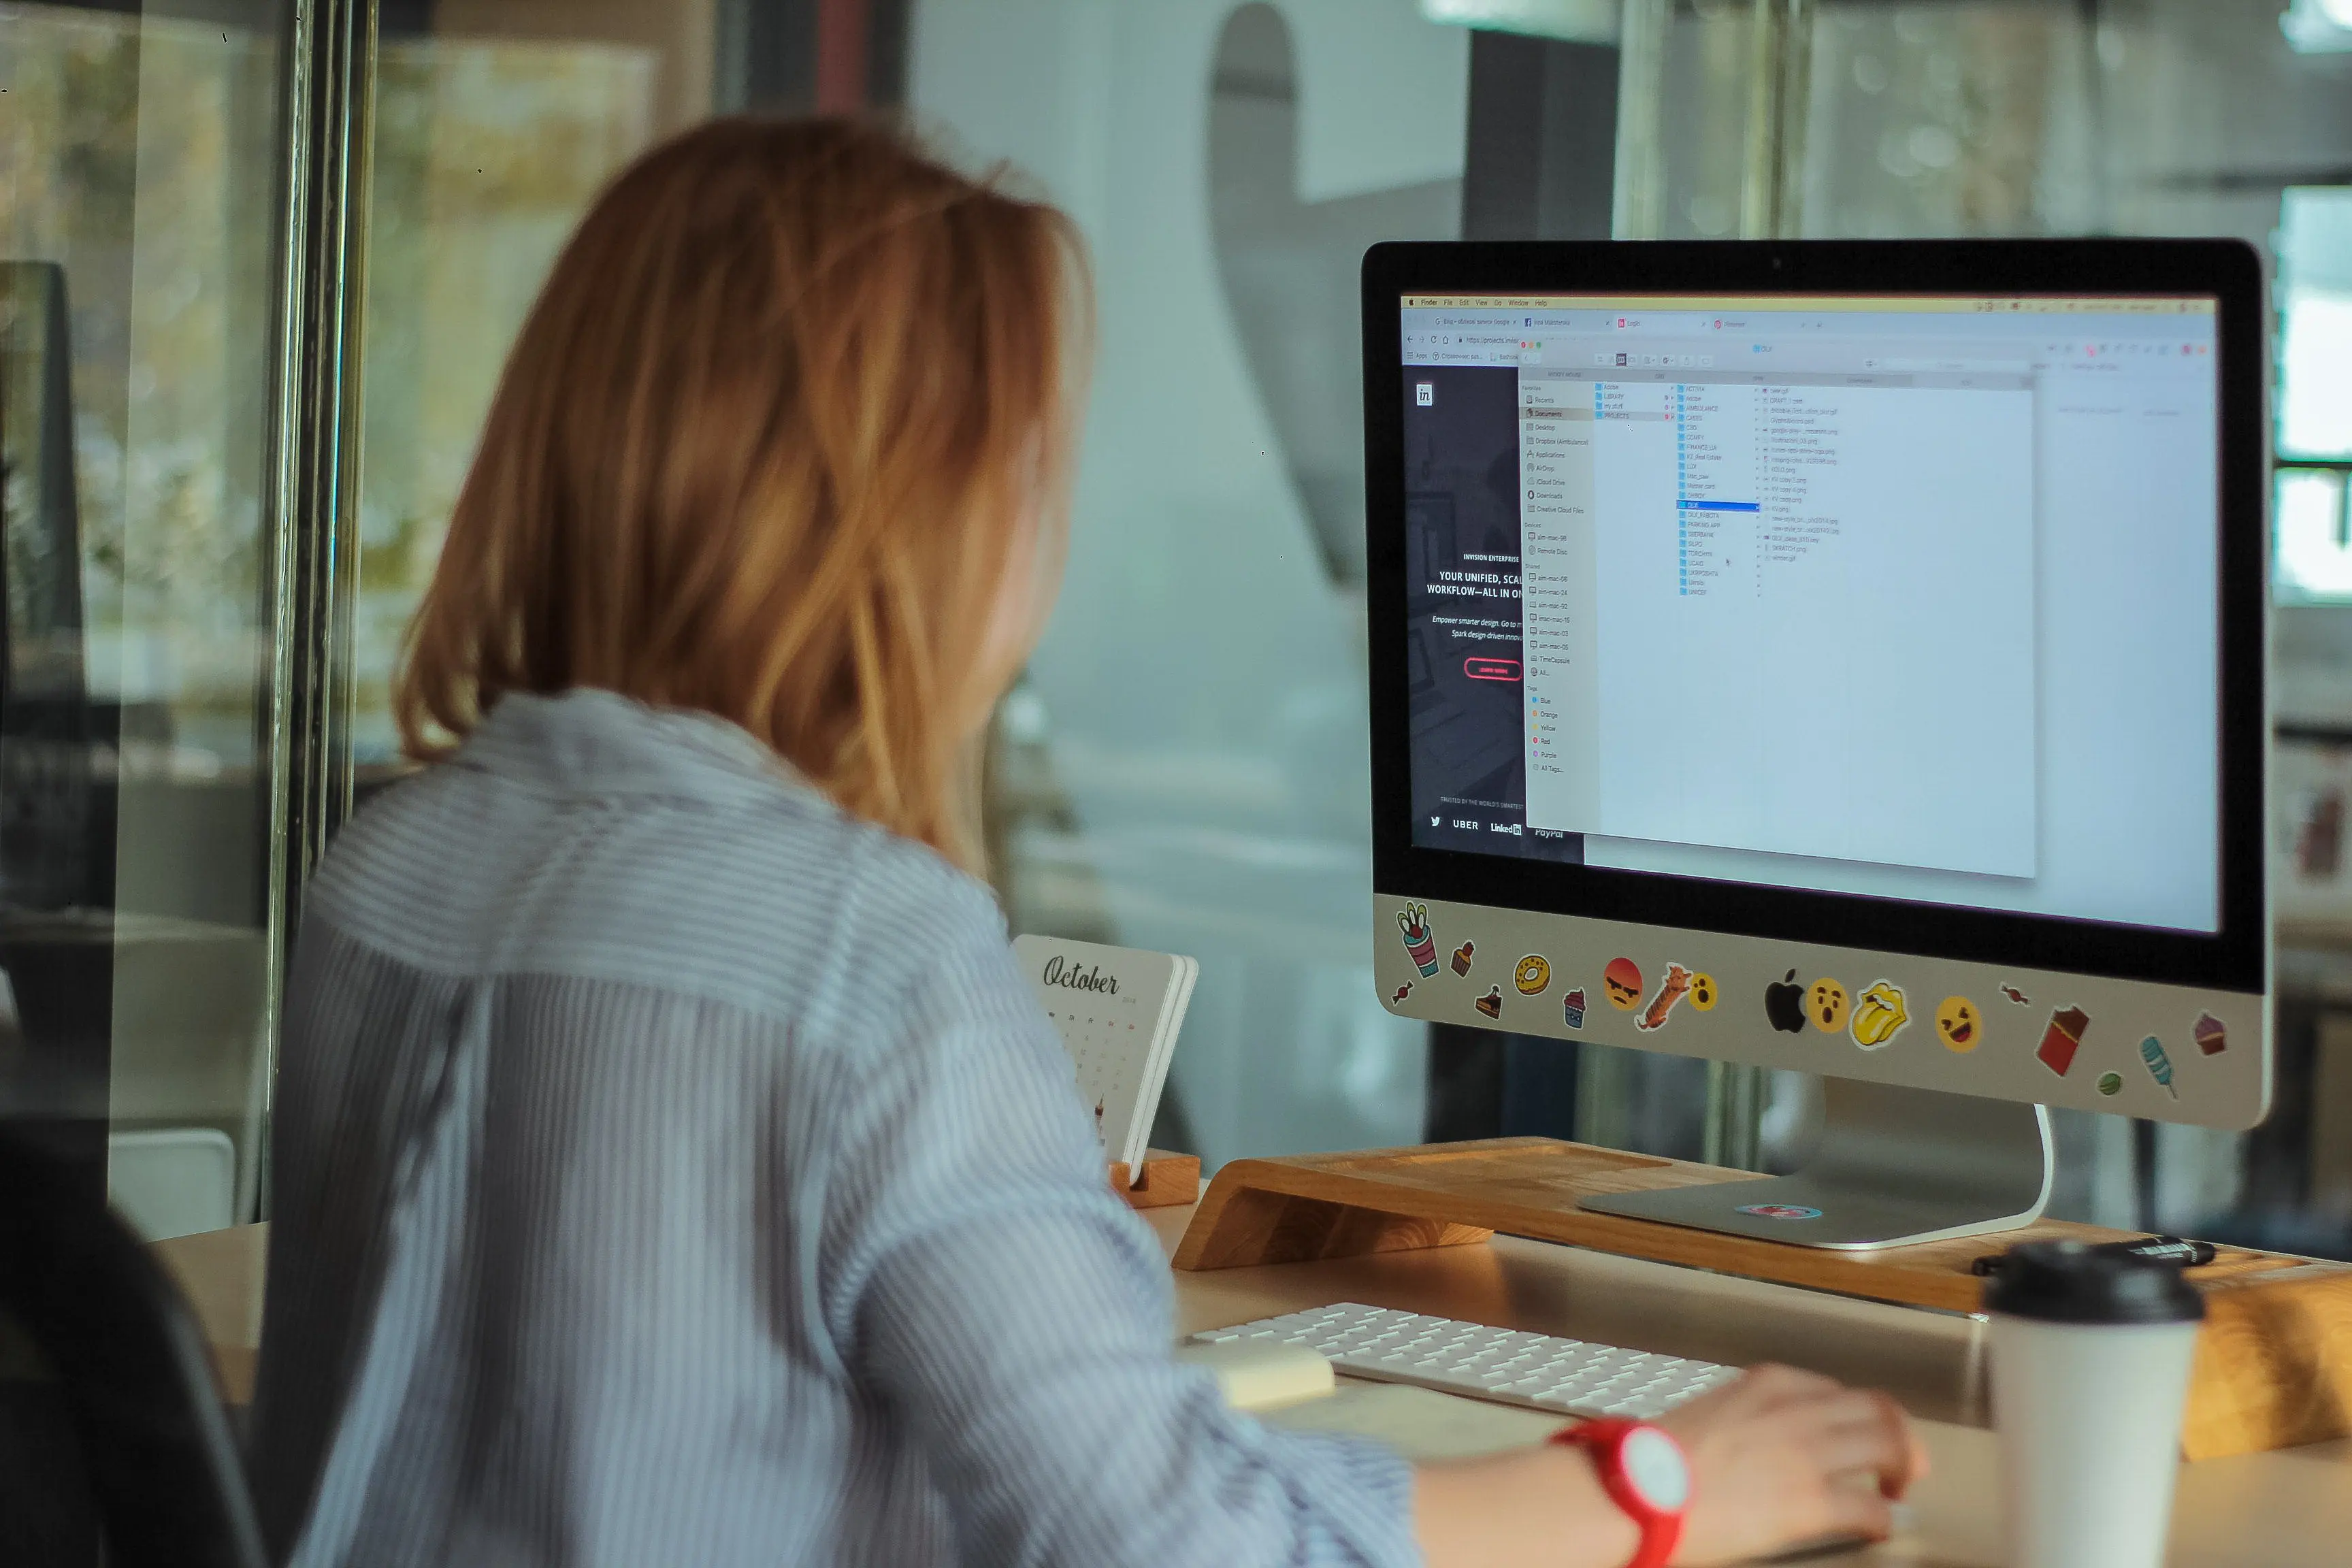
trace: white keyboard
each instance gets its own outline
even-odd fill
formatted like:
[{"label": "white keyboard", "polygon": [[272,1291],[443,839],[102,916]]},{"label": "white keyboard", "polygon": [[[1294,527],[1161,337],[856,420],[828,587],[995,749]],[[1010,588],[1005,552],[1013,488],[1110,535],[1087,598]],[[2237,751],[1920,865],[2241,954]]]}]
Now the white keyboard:
[{"label": "white keyboard", "polygon": [[1694,1396],[1738,1377],[1738,1368],[1351,1303],[1339,1304],[1194,1334],[1194,1341],[1214,1343],[1262,1339],[1301,1344],[1320,1353],[1343,1373],[1567,1415],[1653,1418]]}]

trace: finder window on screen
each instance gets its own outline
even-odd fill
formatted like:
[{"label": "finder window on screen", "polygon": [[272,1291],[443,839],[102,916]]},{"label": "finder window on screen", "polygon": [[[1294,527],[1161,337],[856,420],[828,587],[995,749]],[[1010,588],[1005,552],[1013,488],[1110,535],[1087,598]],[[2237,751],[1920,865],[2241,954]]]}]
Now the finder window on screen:
[{"label": "finder window on screen", "polygon": [[1404,316],[1409,659],[1416,842],[1439,847],[2199,930],[2214,929],[2218,899],[2215,389],[2211,300],[1514,298],[1408,299]]}]

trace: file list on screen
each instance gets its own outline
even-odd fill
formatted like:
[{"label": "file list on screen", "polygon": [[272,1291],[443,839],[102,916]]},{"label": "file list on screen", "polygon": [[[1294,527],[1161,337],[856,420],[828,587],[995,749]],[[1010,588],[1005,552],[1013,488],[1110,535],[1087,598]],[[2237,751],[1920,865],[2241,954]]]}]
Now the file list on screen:
[{"label": "file list on screen", "polygon": [[2210,301],[1830,300],[1462,300],[1405,310],[1408,603],[1415,840],[1433,846],[2196,930],[2213,929],[2218,888],[2215,392]]}]

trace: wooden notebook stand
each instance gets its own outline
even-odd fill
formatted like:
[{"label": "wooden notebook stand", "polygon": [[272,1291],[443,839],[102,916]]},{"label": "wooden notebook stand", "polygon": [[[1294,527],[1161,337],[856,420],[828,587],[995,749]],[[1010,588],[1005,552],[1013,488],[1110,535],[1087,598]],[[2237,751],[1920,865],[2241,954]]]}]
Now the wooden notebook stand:
[{"label": "wooden notebook stand", "polygon": [[[1485,1242],[1497,1232],[1885,1301],[1963,1312],[1979,1311],[1985,1281],[1969,1271],[1973,1258],[2031,1237],[2116,1240],[2130,1234],[2054,1221],[1993,1236],[1855,1253],[1768,1242],[1587,1211],[1576,1205],[1585,1195],[1752,1179],[1748,1173],[1544,1139],[1524,1138],[1230,1163],[1215,1175],[1172,1260],[1191,1271]],[[2182,1433],[2184,1453],[2194,1459],[2288,1447],[2352,1433],[2352,1266],[2223,1247],[2212,1264],[2188,1272],[2208,1300]]]},{"label": "wooden notebook stand", "polygon": [[1108,1166],[1108,1180],[1114,1191],[1132,1207],[1142,1209],[1193,1204],[1200,1195],[1201,1163],[1198,1156],[1148,1150],[1139,1180],[1132,1179],[1125,1162],[1111,1162]]}]

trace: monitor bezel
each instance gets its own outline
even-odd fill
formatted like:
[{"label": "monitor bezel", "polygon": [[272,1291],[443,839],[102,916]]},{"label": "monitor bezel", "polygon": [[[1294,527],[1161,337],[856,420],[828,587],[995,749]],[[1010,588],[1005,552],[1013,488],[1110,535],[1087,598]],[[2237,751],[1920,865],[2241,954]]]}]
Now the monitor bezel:
[{"label": "monitor bezel", "polygon": [[[1390,242],[1371,247],[1362,262],[1367,487],[1367,581],[1374,891],[1743,935],[2258,993],[2267,989],[2271,949],[2265,897],[2269,497],[2268,337],[2262,266],[2252,247],[2234,240],[2020,240],[2016,241]],[[2219,930],[2211,933],[1723,881],[1422,847],[1412,841],[1405,622],[1402,300],[1407,294],[1667,293],[2113,298],[2210,297],[2217,300],[2220,823]]]}]

